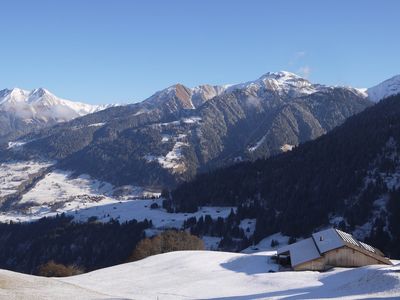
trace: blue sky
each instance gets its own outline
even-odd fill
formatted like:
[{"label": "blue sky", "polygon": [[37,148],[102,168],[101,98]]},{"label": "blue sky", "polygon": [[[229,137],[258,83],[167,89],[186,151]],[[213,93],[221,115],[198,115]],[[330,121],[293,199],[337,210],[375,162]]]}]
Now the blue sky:
[{"label": "blue sky", "polygon": [[242,82],[255,79],[269,71],[287,70],[306,76],[312,81],[321,83],[369,87],[392,76],[400,73],[400,41],[398,17],[400,1],[392,0],[379,1],[357,0],[296,1],[174,0],[145,1],[123,0],[1,0],[0,5],[0,88],[20,87],[27,89],[45,87],[60,97],[92,103],[131,102],[142,100],[156,91],[178,82],[191,86],[206,83],[217,84]]}]

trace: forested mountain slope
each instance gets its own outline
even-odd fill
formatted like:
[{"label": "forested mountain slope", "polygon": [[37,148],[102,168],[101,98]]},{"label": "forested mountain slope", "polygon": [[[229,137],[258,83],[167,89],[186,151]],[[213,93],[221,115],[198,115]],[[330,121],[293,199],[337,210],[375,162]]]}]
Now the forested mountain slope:
[{"label": "forested mountain slope", "polygon": [[341,126],[313,141],[305,143],[292,151],[268,159],[242,163],[199,176],[193,181],[182,185],[172,192],[172,207],[179,211],[192,211],[203,205],[240,205],[246,207],[249,217],[257,217],[256,238],[260,238],[278,231],[295,236],[305,235],[322,226],[332,224],[339,226],[361,238],[370,239],[376,245],[391,254],[400,255],[400,110],[400,94],[384,100],[357,115],[350,118]]}]

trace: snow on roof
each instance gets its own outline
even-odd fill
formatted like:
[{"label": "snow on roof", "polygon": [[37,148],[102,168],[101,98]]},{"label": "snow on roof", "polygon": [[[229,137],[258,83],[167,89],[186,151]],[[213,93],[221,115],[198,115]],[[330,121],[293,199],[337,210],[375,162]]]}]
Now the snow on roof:
[{"label": "snow on roof", "polygon": [[321,256],[312,238],[308,238],[295,243],[278,249],[277,254],[282,254],[286,252],[290,252],[290,258],[292,267],[293,267],[302,263],[316,259]]},{"label": "snow on roof", "polygon": [[277,250],[277,255],[288,253],[290,254],[292,268],[293,267],[300,264],[320,257],[324,253],[350,244],[376,254],[384,256],[377,249],[365,243],[358,241],[351,234],[332,228],[313,233],[312,237],[281,248]]},{"label": "snow on roof", "polygon": [[373,253],[377,253],[375,248],[365,243],[361,242],[356,239],[350,234],[337,229],[330,228],[313,234],[313,237],[318,248],[321,253],[324,253],[331,250],[336,249],[349,244],[363,249]]},{"label": "snow on roof", "polygon": [[343,238],[339,235],[335,229],[331,228],[324,230],[313,234],[312,237],[314,240],[320,252],[323,253],[327,252],[331,250],[339,248],[345,245],[344,241],[351,240],[351,239],[346,236],[342,235],[346,238]]}]

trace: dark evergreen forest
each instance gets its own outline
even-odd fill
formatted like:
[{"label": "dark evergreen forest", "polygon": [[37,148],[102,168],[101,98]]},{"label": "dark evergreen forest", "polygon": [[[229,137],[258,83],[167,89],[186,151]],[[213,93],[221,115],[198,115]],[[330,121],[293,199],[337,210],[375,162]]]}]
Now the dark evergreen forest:
[{"label": "dark evergreen forest", "polygon": [[[268,235],[278,231],[291,236],[305,236],[321,226],[328,225],[330,217],[334,215],[343,217],[345,221],[338,226],[350,232],[371,219],[375,206],[374,201],[383,195],[391,195],[386,203],[387,209],[375,220],[367,240],[393,256],[400,256],[399,242],[400,215],[400,191],[397,186],[389,189],[382,178],[399,171],[400,119],[400,96],[393,96],[367,109],[363,112],[350,118],[342,125],[316,140],[304,143],[292,151],[264,160],[260,159],[254,162],[245,162],[197,176],[195,180],[183,184],[171,192],[164,205],[171,211],[192,212],[205,205],[226,206],[240,206],[249,212],[245,217],[254,216],[258,220],[254,238],[258,241]],[[367,185],[365,181],[367,176],[371,179]]]},{"label": "dark evergreen forest", "polygon": [[126,262],[139,241],[145,237],[144,229],[151,227],[151,223],[146,220],[140,223],[135,220],[124,223],[113,221],[106,223],[96,222],[95,218],[91,218],[89,222],[81,223],[73,222],[72,217],[61,215],[53,218],[44,218],[31,223],[14,223],[8,224],[0,223],[0,268],[31,274],[38,274],[39,267],[53,261],[58,264],[73,265],[85,272]]}]

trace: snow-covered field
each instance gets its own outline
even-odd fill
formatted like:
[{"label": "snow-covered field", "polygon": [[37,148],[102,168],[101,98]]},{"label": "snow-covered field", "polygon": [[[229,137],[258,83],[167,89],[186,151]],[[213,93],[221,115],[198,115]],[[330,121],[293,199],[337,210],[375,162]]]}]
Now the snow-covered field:
[{"label": "snow-covered field", "polygon": [[400,266],[382,266],[378,265],[352,269],[337,268],[325,273],[307,271],[303,272],[275,272],[278,266],[270,259],[274,252],[263,252],[252,254],[243,254],[207,251],[182,251],[153,256],[140,261],[120,265],[95,271],[90,273],[61,279],[37,277],[0,270],[0,299],[76,299],[219,299],[247,300],[255,299],[400,299]]},{"label": "snow-covered field", "polygon": [[[145,219],[151,220],[154,226],[153,230],[160,230],[168,228],[181,228],[185,220],[191,217],[198,217],[209,215],[213,218],[228,217],[232,207],[204,207],[195,213],[167,213],[162,207],[162,199],[145,199],[153,196],[158,197],[159,193],[145,190],[139,187],[130,186],[116,187],[108,183],[94,179],[87,175],[81,175],[74,178],[70,172],[58,170],[53,170],[45,175],[35,186],[24,194],[18,204],[23,208],[6,212],[0,212],[0,222],[32,221],[48,216],[64,213],[72,216],[78,221],[85,221],[91,217],[95,217],[100,221],[106,222],[112,219],[122,222],[134,219],[141,221]],[[18,186],[23,182],[28,179],[29,175],[37,172],[42,168],[49,167],[50,163],[31,162],[27,163],[18,162],[0,165],[0,177],[2,181],[0,195],[15,193]],[[215,248],[216,239],[211,237],[205,240],[209,249]],[[152,204],[157,204],[157,208],[151,208]]]},{"label": "snow-covered field", "polygon": [[40,170],[48,167],[52,164],[49,162],[27,161],[29,162],[18,162],[0,163],[0,197],[15,193],[20,185],[25,181],[29,179],[29,177],[40,171]]},{"label": "snow-covered field", "polygon": [[[280,233],[276,233],[274,234],[269,236],[261,240],[257,245],[253,245],[241,251],[241,252],[246,254],[250,254],[268,251],[275,251],[279,248],[288,244],[289,238],[288,236],[285,236]],[[274,239],[275,243],[275,246],[271,246],[271,244]]]},{"label": "snow-covered field", "polygon": [[96,216],[101,220],[107,221],[111,218],[123,221],[134,219],[141,221],[145,219],[152,221],[156,229],[170,228],[180,228],[185,220],[191,217],[199,218],[203,216],[209,215],[213,218],[221,217],[226,218],[229,214],[232,208],[228,207],[204,207],[195,213],[167,213],[163,208],[151,209],[151,204],[156,203],[161,207],[162,203],[162,199],[158,199],[154,200],[136,200],[115,202],[105,205],[89,207],[76,212],[68,212],[76,215],[76,219],[84,221],[85,220],[92,216]]},{"label": "snow-covered field", "polygon": [[213,218],[221,217],[226,218],[231,211],[231,207],[204,207],[196,213],[169,213],[161,208],[151,209],[151,204],[156,203],[161,207],[162,203],[162,199],[130,200],[118,200],[106,198],[98,202],[84,202],[76,201],[68,202],[63,206],[54,210],[49,206],[45,205],[32,207],[29,213],[0,213],[0,222],[17,221],[31,221],[39,219],[46,216],[52,216],[63,213],[73,216],[76,221],[85,221],[91,217],[97,217],[98,220],[106,222],[114,219],[122,222],[134,219],[138,221],[143,221],[144,219],[151,220],[155,229],[181,228],[185,220],[191,217],[199,218],[203,216],[209,215]]},{"label": "snow-covered field", "polygon": [[37,183],[33,189],[24,194],[20,202],[23,203],[31,202],[39,205],[52,204],[59,202],[65,202],[72,201],[74,197],[81,195],[100,196],[112,196],[113,191],[113,187],[111,184],[91,179],[88,175],[83,175],[76,178],[70,178],[71,172],[56,170],[49,173],[41,180]]}]

